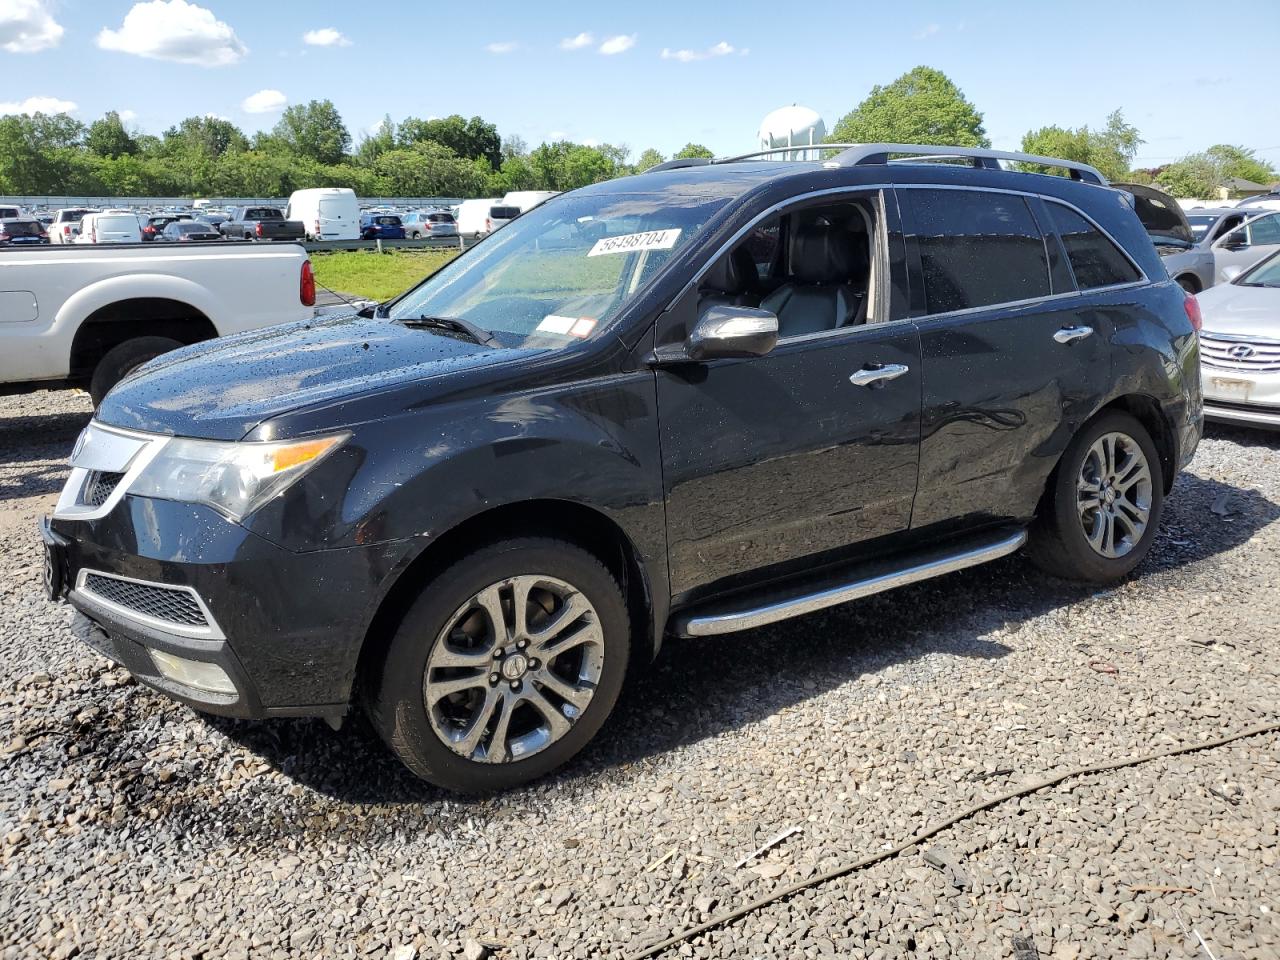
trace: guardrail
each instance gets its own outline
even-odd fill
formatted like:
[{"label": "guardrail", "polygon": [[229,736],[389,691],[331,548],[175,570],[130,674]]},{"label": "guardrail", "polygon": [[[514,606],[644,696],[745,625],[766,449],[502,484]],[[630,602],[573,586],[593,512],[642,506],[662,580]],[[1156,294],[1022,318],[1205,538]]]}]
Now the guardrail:
[{"label": "guardrail", "polygon": [[311,241],[303,242],[302,246],[309,252],[369,250],[397,249],[436,250],[445,249],[464,250],[475,244],[475,240],[458,236],[438,238],[393,240],[345,240]]}]

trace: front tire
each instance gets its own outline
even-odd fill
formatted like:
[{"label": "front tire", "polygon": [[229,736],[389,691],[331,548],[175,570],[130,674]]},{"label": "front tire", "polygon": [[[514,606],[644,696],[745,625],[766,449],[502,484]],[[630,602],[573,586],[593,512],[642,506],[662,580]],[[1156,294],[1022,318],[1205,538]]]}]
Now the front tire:
[{"label": "front tire", "polygon": [[1051,477],[1038,517],[1032,527],[1028,550],[1029,557],[1046,572],[1065,579],[1110,584],[1128,575],[1146,556],[1154,539],[1163,510],[1164,482],[1159,454],[1146,428],[1134,416],[1114,410],[1096,418],[1084,427],[1070,443]]},{"label": "front tire", "polygon": [[98,407],[111,389],[139,366],[156,357],[183,346],[181,342],[171,338],[155,336],[144,336],[130,339],[110,349],[98,362],[91,377],[89,391],[94,408]]},{"label": "front tire", "polygon": [[630,645],[629,615],[618,582],[595,556],[570,543],[548,538],[523,538],[486,546],[448,567],[426,585],[390,639],[382,659],[365,677],[365,705],[376,729],[394,753],[418,776],[449,791],[476,792],[506,789],[544,775],[572,758],[592,739],[614,707],[627,671]]}]

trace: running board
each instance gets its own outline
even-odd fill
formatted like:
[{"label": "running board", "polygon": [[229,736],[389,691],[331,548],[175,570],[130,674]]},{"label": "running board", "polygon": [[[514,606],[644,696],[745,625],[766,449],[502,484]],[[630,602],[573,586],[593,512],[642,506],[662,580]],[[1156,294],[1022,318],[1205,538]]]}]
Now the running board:
[{"label": "running board", "polygon": [[686,637],[714,636],[763,626],[988,562],[1015,553],[1027,540],[1025,529],[1012,534],[1005,533],[998,539],[972,544],[958,551],[954,550],[923,559],[917,554],[912,565],[884,571],[871,576],[823,588],[815,592],[791,596],[759,606],[722,613],[709,613],[679,619],[675,628],[678,635]]}]

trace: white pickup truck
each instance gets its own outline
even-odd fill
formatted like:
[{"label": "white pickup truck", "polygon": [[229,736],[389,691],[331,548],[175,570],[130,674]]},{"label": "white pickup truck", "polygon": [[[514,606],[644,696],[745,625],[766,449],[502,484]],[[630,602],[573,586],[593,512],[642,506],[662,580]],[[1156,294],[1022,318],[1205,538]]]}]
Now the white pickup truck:
[{"label": "white pickup truck", "polygon": [[0,393],[15,393],[56,386],[86,386],[96,406],[113,385],[144,362],[174,348],[223,335],[312,316],[316,286],[306,251],[294,244],[269,246],[212,243],[208,245],[174,245],[53,246],[0,249]]}]

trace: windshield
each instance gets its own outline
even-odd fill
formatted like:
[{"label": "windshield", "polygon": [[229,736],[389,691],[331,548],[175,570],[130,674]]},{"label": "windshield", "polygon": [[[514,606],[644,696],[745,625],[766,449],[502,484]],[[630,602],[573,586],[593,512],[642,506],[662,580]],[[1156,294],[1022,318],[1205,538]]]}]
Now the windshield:
[{"label": "windshield", "polygon": [[1280,286],[1280,254],[1276,254],[1258,264],[1235,281],[1239,285],[1244,286],[1276,288]]},{"label": "windshield", "polygon": [[1201,239],[1208,230],[1218,219],[1216,216],[1194,215],[1189,215],[1187,218],[1191,228],[1193,236],[1197,240]]},{"label": "windshield", "polygon": [[673,197],[663,194],[599,193],[553,200],[522,216],[466,254],[458,257],[390,307],[392,319],[409,320],[425,316],[461,318],[493,332],[505,346],[564,346],[602,331],[675,252],[697,235],[726,202],[725,198]]}]

